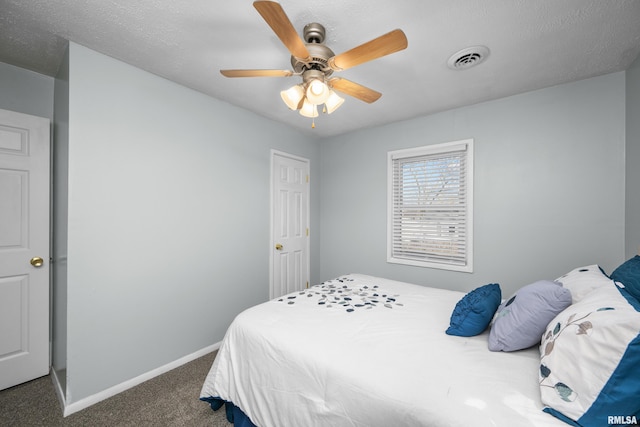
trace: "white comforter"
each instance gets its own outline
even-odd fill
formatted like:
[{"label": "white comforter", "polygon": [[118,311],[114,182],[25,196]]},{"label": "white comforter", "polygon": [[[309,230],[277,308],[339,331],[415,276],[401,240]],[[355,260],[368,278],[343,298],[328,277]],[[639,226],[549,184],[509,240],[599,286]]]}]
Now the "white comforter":
[{"label": "white comforter", "polygon": [[538,348],[512,353],[494,353],[487,350],[487,333],[469,339],[445,334],[453,308],[463,293],[419,286],[375,277],[353,274],[251,308],[238,315],[228,330],[201,392],[201,397],[219,397],[238,405],[259,427],[354,426],[368,427],[381,426],[509,426],[567,426],[550,415],[542,412],[538,382],[539,357]]}]

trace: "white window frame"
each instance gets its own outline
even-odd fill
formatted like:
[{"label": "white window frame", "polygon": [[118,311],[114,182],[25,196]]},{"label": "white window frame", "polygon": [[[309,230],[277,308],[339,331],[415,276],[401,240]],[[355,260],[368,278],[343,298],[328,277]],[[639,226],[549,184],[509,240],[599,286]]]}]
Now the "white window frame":
[{"label": "white window frame", "polygon": [[[387,262],[471,273],[473,268],[473,139],[462,140],[388,152],[387,169],[388,180],[387,199]],[[426,162],[429,157],[435,158],[454,153],[459,153],[464,160],[461,172],[463,182],[462,201],[463,217],[457,219],[458,225],[463,227],[462,233],[457,233],[449,240],[439,231],[438,236],[430,239],[420,240],[419,248],[412,247],[410,252],[402,249],[403,244],[395,238],[401,235],[395,230],[401,226],[401,220],[394,214],[401,208],[400,201],[395,205],[397,189],[401,184],[398,178],[398,187],[394,181],[394,164],[410,159],[423,157]],[[436,240],[445,242],[452,246],[464,246],[457,256],[447,257],[444,253],[428,249],[424,246]],[[442,225],[438,219],[438,227]]]}]

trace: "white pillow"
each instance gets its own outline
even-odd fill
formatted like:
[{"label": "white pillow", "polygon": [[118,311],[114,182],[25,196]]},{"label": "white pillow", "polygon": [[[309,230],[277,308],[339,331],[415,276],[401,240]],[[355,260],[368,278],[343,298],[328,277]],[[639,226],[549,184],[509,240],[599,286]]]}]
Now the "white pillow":
[{"label": "white pillow", "polygon": [[605,275],[600,267],[596,264],[593,265],[577,268],[566,274],[556,279],[555,281],[560,283],[571,292],[573,303],[578,302],[595,289],[608,286],[614,283],[610,278]]}]

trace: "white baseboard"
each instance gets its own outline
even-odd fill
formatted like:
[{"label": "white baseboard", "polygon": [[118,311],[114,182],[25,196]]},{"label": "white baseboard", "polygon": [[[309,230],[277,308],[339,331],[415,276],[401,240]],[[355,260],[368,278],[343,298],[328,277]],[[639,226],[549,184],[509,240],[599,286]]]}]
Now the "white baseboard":
[{"label": "white baseboard", "polygon": [[151,379],[194,360],[207,354],[219,349],[221,342],[214,344],[155,369],[95,394],[69,404],[66,403],[65,394],[61,388],[59,380],[53,369],[52,372],[52,378],[63,409],[63,416],[66,417],[72,414],[87,408],[101,401],[111,397]]}]

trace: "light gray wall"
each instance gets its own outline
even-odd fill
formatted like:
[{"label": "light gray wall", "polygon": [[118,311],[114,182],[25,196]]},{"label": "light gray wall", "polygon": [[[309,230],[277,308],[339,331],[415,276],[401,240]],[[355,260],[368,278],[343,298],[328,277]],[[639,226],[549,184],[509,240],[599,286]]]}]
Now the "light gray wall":
[{"label": "light gray wall", "polygon": [[632,257],[640,252],[640,128],[640,56],[626,72],[626,231],[625,250],[626,258]]},{"label": "light gray wall", "polygon": [[[538,279],[553,279],[576,267],[597,263],[609,272],[623,259],[624,224],[625,74],[621,72],[463,108],[333,138],[322,142],[321,179],[321,276],[323,280],[342,274],[357,272],[438,287],[467,291],[478,285],[494,282],[500,283],[505,294]],[[474,270],[471,274],[386,263],[386,153],[391,150],[458,140],[468,138],[475,139]]]},{"label": "light gray wall", "polygon": [[[274,148],[310,159],[312,170],[319,161],[319,145],[284,126],[180,86],[73,43],[69,55],[68,250],[67,322],[68,326],[67,370],[67,402],[72,403],[220,341],[232,319],[243,309],[268,299],[270,149]],[[312,186],[311,217],[317,219],[319,190]],[[312,243],[312,257],[316,260],[319,243]],[[317,281],[317,269],[311,273]]]},{"label": "light gray wall", "polygon": [[68,48],[55,79],[54,98],[54,123],[52,161],[52,181],[53,187],[52,214],[52,296],[52,366],[56,373],[64,393],[66,389],[67,335],[67,260],[68,186],[69,121],[69,54]]},{"label": "light gray wall", "polygon": [[50,77],[7,64],[0,62],[0,108],[46,118],[53,120],[54,79]]}]

